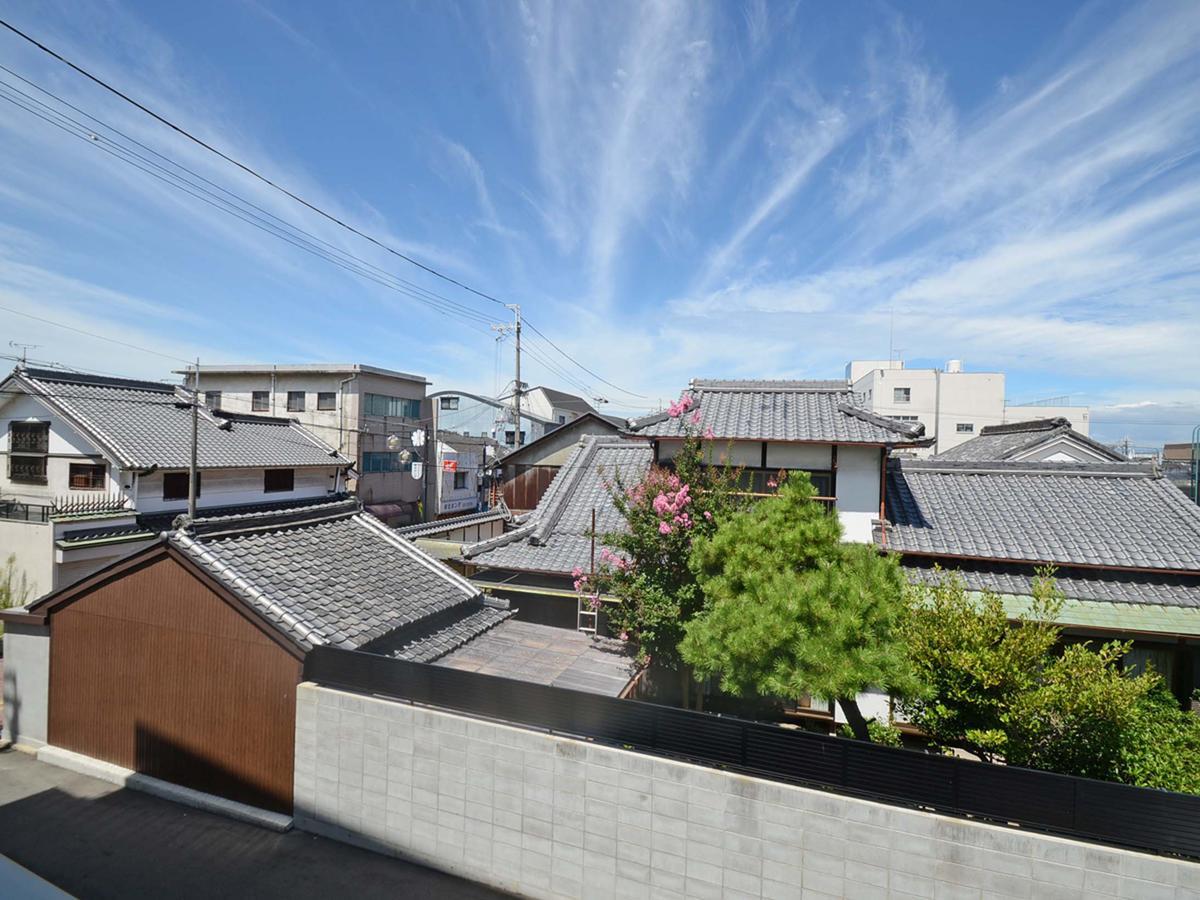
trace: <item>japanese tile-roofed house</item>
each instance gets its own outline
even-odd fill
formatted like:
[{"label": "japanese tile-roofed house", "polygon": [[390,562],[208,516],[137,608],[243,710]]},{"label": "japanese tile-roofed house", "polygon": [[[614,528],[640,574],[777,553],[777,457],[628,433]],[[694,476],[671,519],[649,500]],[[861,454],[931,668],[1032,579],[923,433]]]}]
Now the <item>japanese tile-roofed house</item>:
[{"label": "japanese tile-roofed house", "polygon": [[[186,509],[192,433],[191,395],[181,388],[161,383],[66,371],[18,367],[0,384],[0,453],[9,457],[0,470],[0,545],[16,551],[18,567],[30,582],[35,596],[68,584],[107,565],[139,542],[149,542],[164,526],[154,518],[169,520]],[[294,419],[200,407],[196,420],[198,488],[197,508],[207,511],[252,505],[283,505],[328,499],[343,493],[352,461]]]},{"label": "japanese tile-roofed house", "polygon": [[673,416],[668,410],[630,421],[630,434],[651,439],[656,462],[668,463],[681,447],[688,430],[701,434],[715,457],[741,467],[747,491],[767,494],[774,476],[781,470],[807,471],[821,497],[837,509],[847,540],[871,542],[871,522],[879,516],[884,469],[891,450],[927,446],[923,425],[883,417],[868,410],[863,399],[842,380],[729,380],[695,379],[681,398],[689,404],[688,412]]},{"label": "japanese tile-roofed house", "polygon": [[889,462],[884,517],[874,531],[879,547],[899,553],[912,581],[927,581],[940,577],[935,568],[958,571],[970,590],[996,592],[1013,615],[1027,609],[1037,568],[1053,565],[1057,584],[1067,599],[1059,619],[1072,634],[1101,639],[1135,639],[1129,662],[1139,666],[1150,660],[1183,700],[1200,684],[1200,510],[1170,484],[1153,464],[1116,460],[1089,463],[998,460],[892,460]]},{"label": "japanese tile-roofed house", "polygon": [[593,514],[597,536],[624,528],[624,521],[611,500],[608,486],[619,480],[627,485],[638,482],[648,470],[652,461],[652,447],[647,441],[625,437],[588,435],[579,440],[567,461],[559,469],[535,509],[517,520],[517,527],[504,534],[465,548],[462,556],[475,583],[487,585],[493,592],[516,598],[523,619],[574,628],[578,626],[578,606],[571,573],[576,567],[588,572],[592,566],[593,552],[598,555],[603,545],[600,539],[592,540]]},{"label": "japanese tile-roofed house", "polygon": [[627,431],[627,424],[590,411],[511,452],[501,460],[503,468],[502,488],[504,501],[509,508],[518,513],[527,512],[535,508],[559,469],[570,457],[580,439],[586,435],[613,436]]},{"label": "japanese tile-roofed house", "polygon": [[1074,430],[1066,417],[1051,418],[983,427],[978,436],[936,455],[936,459],[953,461],[1004,460],[1016,460],[1058,462],[1090,462],[1123,461],[1125,457],[1112,449]]},{"label": "japanese tile-roofed house", "polygon": [[[71,586],[2,615],[15,666],[6,676],[6,702],[22,712],[5,723],[22,742],[49,744],[235,800],[290,813],[296,689],[305,656],[315,647],[328,646],[428,664],[481,668],[506,677],[552,683],[561,678],[584,689],[619,695],[635,673],[622,645],[570,640],[581,636],[536,624],[504,633],[515,612],[363,511],[359,500],[343,499],[304,507],[179,519],[153,543]],[[498,636],[483,646],[474,642],[493,630]]]}]

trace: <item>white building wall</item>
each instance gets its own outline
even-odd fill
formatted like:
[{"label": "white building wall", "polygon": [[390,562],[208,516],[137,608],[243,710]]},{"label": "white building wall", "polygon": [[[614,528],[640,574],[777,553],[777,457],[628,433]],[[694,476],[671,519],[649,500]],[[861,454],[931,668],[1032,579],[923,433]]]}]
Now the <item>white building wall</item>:
[{"label": "white building wall", "polygon": [[1005,407],[1004,414],[1004,423],[1014,423],[1039,419],[1048,419],[1061,417],[1068,420],[1074,430],[1086,436],[1090,436],[1090,411],[1089,407],[1069,406],[1014,405]]},{"label": "white building wall", "polygon": [[[0,402],[0,497],[15,498],[25,502],[47,505],[59,497],[85,498],[98,495],[121,493],[121,472],[110,464],[107,468],[106,487],[100,491],[70,489],[69,472],[71,463],[107,464],[98,449],[61,417],[51,412],[41,401],[26,395]],[[11,441],[10,426],[11,422],[48,422],[50,426],[47,466],[47,485],[39,485],[14,482],[9,479],[8,455]]]},{"label": "white building wall", "polygon": [[1200,865],[802,788],[393,701],[301,684],[296,692],[295,827],[412,860],[522,896],[537,898],[792,898],[947,897],[1080,898],[1100,896],[1183,899],[1200,893]]},{"label": "white building wall", "polygon": [[872,540],[872,522],[879,517],[880,459],[880,449],[875,447],[856,447],[843,445],[838,448],[837,493],[836,506],[844,533],[844,540],[869,544]]},{"label": "white building wall", "polygon": [[28,600],[33,600],[54,588],[54,527],[50,524],[0,518],[0,566],[4,566],[10,556],[15,556],[16,571],[25,578],[28,585]]},{"label": "white building wall", "polygon": [[[212,507],[285,501],[323,496],[335,490],[336,467],[298,468],[294,470],[294,491],[264,493],[264,469],[223,469],[201,470],[200,495],[197,501],[197,510]],[[187,500],[163,500],[163,470],[137,478],[137,511],[143,513],[150,513],[176,510],[186,512]]]},{"label": "white building wall", "polygon": [[3,639],[3,658],[4,738],[26,747],[33,748],[44,746],[48,740],[50,637],[48,626],[20,623],[5,623]]}]

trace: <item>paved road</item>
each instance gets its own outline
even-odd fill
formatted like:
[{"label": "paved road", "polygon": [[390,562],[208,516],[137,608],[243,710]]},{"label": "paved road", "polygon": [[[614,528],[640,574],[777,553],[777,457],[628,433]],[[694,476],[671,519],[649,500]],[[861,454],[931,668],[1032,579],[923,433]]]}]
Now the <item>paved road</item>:
[{"label": "paved road", "polygon": [[302,832],[274,833],[53,767],[11,749],[0,753],[0,853],[81,899],[146,897],[207,898],[217,897],[358,898],[499,898],[503,895],[461,879]]}]

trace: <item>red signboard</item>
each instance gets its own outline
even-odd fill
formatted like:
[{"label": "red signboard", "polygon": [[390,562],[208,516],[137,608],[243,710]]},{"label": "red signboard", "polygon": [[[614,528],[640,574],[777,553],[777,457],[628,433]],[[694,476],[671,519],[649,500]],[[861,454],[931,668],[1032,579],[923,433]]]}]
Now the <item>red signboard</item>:
[{"label": "red signboard", "polygon": [[443,460],[443,470],[447,472],[455,472],[457,469],[457,460]]}]

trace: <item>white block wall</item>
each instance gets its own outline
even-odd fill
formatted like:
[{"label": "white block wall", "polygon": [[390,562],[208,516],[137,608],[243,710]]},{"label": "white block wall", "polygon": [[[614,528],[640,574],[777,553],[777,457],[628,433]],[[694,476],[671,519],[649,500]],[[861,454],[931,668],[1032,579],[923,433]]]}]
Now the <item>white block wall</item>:
[{"label": "white block wall", "polygon": [[1178,900],[1200,897],[1200,865],[1182,862],[841,797],[378,699],[302,684],[298,691],[295,797],[295,826],[411,859],[512,892],[538,898],[875,898],[1058,898],[1109,897]]}]

